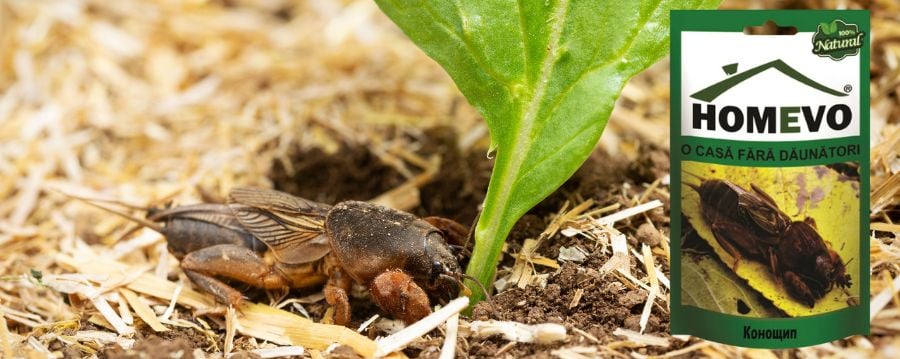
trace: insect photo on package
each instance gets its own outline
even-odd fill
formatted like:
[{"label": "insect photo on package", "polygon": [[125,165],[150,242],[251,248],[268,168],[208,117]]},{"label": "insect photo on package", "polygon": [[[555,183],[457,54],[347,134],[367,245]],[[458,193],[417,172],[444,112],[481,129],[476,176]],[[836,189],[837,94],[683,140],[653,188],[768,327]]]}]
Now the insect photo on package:
[{"label": "insect photo on package", "polygon": [[723,343],[748,347],[781,348],[813,345],[869,331],[869,244],[868,240],[869,176],[869,13],[865,11],[673,11],[671,27],[671,93],[672,290],[671,333],[688,334]]}]

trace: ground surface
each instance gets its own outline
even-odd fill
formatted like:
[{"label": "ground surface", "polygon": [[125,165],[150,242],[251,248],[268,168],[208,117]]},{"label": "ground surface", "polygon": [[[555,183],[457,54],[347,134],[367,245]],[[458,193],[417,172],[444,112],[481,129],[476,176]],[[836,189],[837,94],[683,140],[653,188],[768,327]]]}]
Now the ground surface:
[{"label": "ground surface", "polygon": [[[265,340],[239,333],[231,341],[222,316],[191,312],[192,305],[140,294],[169,330],[159,333],[131,312],[135,334],[119,336],[87,294],[106,283],[102,297],[118,312],[124,285],[81,274],[86,271],[67,265],[66,256],[120,261],[168,283],[190,285],[159,237],[143,232],[121,239],[132,224],[58,194],[62,191],[146,205],[219,201],[234,185],[272,187],[323,203],[378,199],[419,214],[445,216],[467,224],[474,219],[490,176],[491,161],[486,157],[487,129],[441,69],[411,44],[370,2],[296,1],[45,1],[11,0],[0,3],[0,209],[0,354],[18,356],[48,354],[70,357],[166,357],[179,352],[198,356],[271,347]],[[511,233],[497,275],[508,284],[493,297],[495,308],[481,303],[470,320],[493,318],[530,324],[551,322],[566,325],[568,339],[551,345],[518,344],[496,337],[475,339],[464,332],[456,344],[462,357],[622,357],[664,354],[693,356],[802,357],[863,355],[888,357],[900,349],[900,257],[898,193],[900,189],[900,112],[897,89],[900,84],[900,6],[895,0],[853,1],[725,1],[728,8],[835,8],[867,6],[873,10],[872,91],[873,164],[872,333],[815,347],[784,351],[747,350],[688,338],[670,338],[667,287],[653,305],[644,333],[669,341],[663,347],[612,333],[622,329],[640,330],[640,314],[647,300],[647,267],[633,256],[624,264],[634,279],[600,271],[611,259],[610,240],[547,230],[555,225],[578,226],[591,218],[657,199],[664,207],[617,222],[614,230],[626,234],[628,250],[638,254],[646,244],[656,267],[668,278],[668,99],[668,63],[664,61],[632,80],[624,90],[596,152],[569,182],[522,218]],[[329,315],[316,291],[279,293],[243,288],[251,301],[278,306],[318,322]],[[438,329],[403,352],[410,357],[436,357],[444,335]],[[352,299],[355,326],[378,312],[364,292]],[[586,255],[582,261],[560,259],[560,253],[577,247]],[[518,255],[529,241],[539,239],[530,261]],[[349,347],[323,352],[334,357],[354,357]],[[576,207],[581,215],[561,221]],[[369,329],[366,335],[384,335],[380,329]]]}]

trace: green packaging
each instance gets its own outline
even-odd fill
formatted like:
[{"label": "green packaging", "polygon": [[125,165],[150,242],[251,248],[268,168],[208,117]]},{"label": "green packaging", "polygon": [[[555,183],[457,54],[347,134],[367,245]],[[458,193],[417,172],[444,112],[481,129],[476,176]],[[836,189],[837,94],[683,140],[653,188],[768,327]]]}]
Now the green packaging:
[{"label": "green packaging", "polygon": [[[869,13],[865,11],[671,11],[671,190],[672,268],[671,334],[688,334],[718,342],[747,347],[778,348],[807,346],[869,332],[869,243],[868,239],[869,177]],[[755,31],[770,20],[780,28],[764,36]]]}]

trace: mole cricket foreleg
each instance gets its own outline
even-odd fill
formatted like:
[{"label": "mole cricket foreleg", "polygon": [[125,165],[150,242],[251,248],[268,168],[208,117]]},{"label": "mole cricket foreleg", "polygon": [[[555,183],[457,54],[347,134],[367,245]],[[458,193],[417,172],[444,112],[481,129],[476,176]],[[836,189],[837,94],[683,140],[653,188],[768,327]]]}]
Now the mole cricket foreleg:
[{"label": "mole cricket foreleg", "polygon": [[807,307],[812,308],[814,307],[816,299],[821,297],[822,295],[815,294],[812,290],[803,280],[799,275],[791,271],[786,271],[784,274],[784,284],[789,292],[796,298],[803,302]]},{"label": "mole cricket foreleg", "polygon": [[409,326],[431,313],[430,301],[425,291],[415,283],[412,277],[400,270],[391,270],[378,275],[369,286],[373,299],[381,309],[402,320]]}]

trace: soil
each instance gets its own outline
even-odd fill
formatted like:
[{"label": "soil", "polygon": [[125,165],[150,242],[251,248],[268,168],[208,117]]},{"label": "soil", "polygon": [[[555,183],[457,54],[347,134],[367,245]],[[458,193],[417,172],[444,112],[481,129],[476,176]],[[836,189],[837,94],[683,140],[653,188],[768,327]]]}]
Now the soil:
[{"label": "soil", "polygon": [[[487,303],[478,304],[472,319],[498,319],[529,323],[553,322],[583,330],[606,343],[620,339],[610,335],[616,328],[638,330],[641,311],[646,300],[646,292],[629,289],[615,278],[600,276],[597,271],[608,259],[610,254],[590,253],[585,262],[578,264],[567,263],[549,278],[545,288],[531,286],[524,289],[512,287],[494,295],[495,313]],[[668,152],[650,144],[643,144],[637,160],[629,161],[620,156],[611,156],[601,150],[595,151],[570,180],[521,219],[509,235],[507,253],[517,252],[525,239],[538,237],[566,200],[576,204],[591,198],[600,206],[621,202],[625,206],[631,206],[630,199],[642,193],[644,185],[668,174]],[[402,174],[379,162],[366,148],[346,146],[337,153],[328,155],[316,150],[306,152],[296,151],[292,156],[297,171],[290,176],[277,163],[271,176],[276,188],[301,196],[329,203],[350,199],[370,199],[404,182]],[[442,167],[435,179],[420,190],[421,204],[411,212],[419,215],[437,215],[454,219],[466,225],[471,224],[483,199],[490,176],[491,164],[483,148],[464,153],[458,149],[455,132],[443,127],[426,130],[419,140],[423,144],[417,153],[424,156],[438,154],[442,155]],[[567,346],[592,344],[588,338],[572,334],[567,342],[547,346],[519,344],[506,348],[507,341],[497,338],[460,340],[459,348],[470,357],[494,357],[501,348],[510,357],[536,356],[547,357],[552,349]],[[632,223],[626,220],[622,230],[632,238],[652,246],[658,246],[662,237],[641,219]],[[537,252],[555,259],[560,247],[581,244],[581,248],[595,248],[579,239],[557,235],[543,242]],[[644,333],[668,337],[669,314],[655,309]],[[648,214],[655,227],[668,231],[668,197],[652,193],[649,198],[662,200],[666,206]],[[378,311],[364,296],[354,300],[354,320],[361,322]],[[405,353],[413,357],[436,357],[437,343],[420,343]],[[681,342],[672,339],[673,347],[636,349],[641,354],[656,354],[671,350]],[[325,305],[307,307],[314,319],[324,313]],[[585,289],[582,298],[574,307],[568,308],[578,288]],[[513,265],[511,256],[505,256],[500,267]],[[669,265],[661,263],[667,272]]]},{"label": "soil", "polygon": [[[369,200],[402,184],[407,180],[401,173],[383,163],[363,145],[349,145],[345,143],[337,152],[328,155],[318,148],[302,152],[297,146],[290,157],[294,168],[293,173],[288,173],[280,161],[275,161],[270,176],[276,189],[320,202],[332,204],[348,200]],[[489,180],[492,163],[484,150],[462,153],[458,148],[457,135],[452,128],[443,126],[426,129],[415,139],[421,147],[415,152],[425,159],[436,154],[441,156],[441,166],[434,180],[420,188],[421,204],[411,212],[421,216],[441,216],[463,223],[472,223],[477,213],[477,205],[483,201]]]},{"label": "soil", "polygon": [[177,337],[170,339],[166,339],[158,337],[152,337],[142,340],[138,340],[133,348],[127,350],[123,349],[116,345],[108,348],[101,353],[100,357],[120,359],[146,359],[193,358],[194,349],[196,344],[182,337]]},{"label": "soil", "polygon": [[[531,286],[524,289],[515,288],[507,289],[493,298],[498,312],[493,314],[488,303],[479,303],[473,314],[473,319],[481,320],[492,319],[509,320],[528,324],[557,323],[565,325],[568,330],[575,328],[585,331],[605,344],[618,339],[611,335],[618,328],[639,330],[640,315],[647,297],[645,291],[628,289],[621,283],[609,277],[600,276],[593,268],[599,268],[608,259],[594,253],[581,265],[567,263],[556,273],[551,275],[545,288]],[[591,345],[590,339],[574,334],[568,342],[561,345],[541,346],[517,345],[507,352],[514,357],[543,353],[561,346],[574,345]],[[505,340],[494,338],[476,343],[469,354],[476,356],[490,356],[506,344]],[[668,336],[668,315],[659,315],[656,310],[650,317],[645,333],[660,336]],[[575,306],[571,306],[577,289],[584,289],[583,295]],[[657,354],[663,352],[651,350],[642,354]]]},{"label": "soil", "polygon": [[[583,263],[565,263],[561,269],[550,275],[546,287],[530,286],[522,290],[513,286],[493,296],[496,311],[486,303],[478,304],[471,319],[500,319],[532,324],[548,322],[564,324],[571,333],[567,341],[550,345],[516,344],[509,346],[507,341],[500,338],[459,338],[459,354],[468,357],[494,357],[501,351],[507,357],[549,357],[552,350],[568,346],[598,344],[571,330],[577,328],[600,340],[604,344],[621,339],[610,334],[618,328],[639,330],[640,313],[646,300],[646,292],[628,288],[611,275],[601,276],[597,271],[609,258],[609,254],[577,237],[556,235],[541,242],[538,253],[549,258],[557,258],[561,246],[577,245],[591,252]],[[642,194],[647,184],[668,173],[668,151],[646,144],[640,147],[638,158],[632,161],[597,150],[561,188],[540,203],[519,220],[508,237],[506,253],[517,253],[525,239],[538,237],[566,201],[576,204],[591,198],[600,206],[621,203],[623,207],[632,205],[633,198]],[[371,199],[405,182],[406,178],[391,167],[384,164],[365,147],[346,145],[331,155],[316,149],[304,151],[296,147],[291,157],[296,171],[289,174],[277,160],[270,175],[276,189],[325,203]],[[425,129],[416,139],[421,145],[416,152],[424,157],[439,153],[442,160],[439,172],[432,181],[420,189],[420,204],[410,212],[420,216],[435,215],[453,219],[465,225],[472,225],[486,191],[492,164],[484,149],[461,152],[456,142],[457,136],[449,127]],[[128,351],[114,346],[99,353],[106,358],[154,358],[154,353],[190,352],[195,348],[207,348],[213,345],[205,336],[191,329],[177,329],[159,336],[147,327],[139,325],[136,347]],[[643,216],[625,220],[618,226],[635,245],[639,242],[657,247],[663,237],[652,228],[662,229],[668,235],[668,197],[653,192],[647,198],[662,200],[664,207],[647,213],[654,226],[647,224]],[[350,326],[355,327],[379,311],[364,291],[357,291],[351,297],[353,319]],[[436,358],[443,339],[439,331],[434,331],[431,340],[421,341],[404,351],[409,357]],[[645,333],[668,338],[669,316],[657,307],[651,316]],[[328,306],[321,301],[303,306],[313,320],[321,320]],[[636,352],[649,355],[662,353],[687,344],[673,339],[669,348],[637,348]],[[253,301],[268,302],[266,293],[261,290],[238,286]],[[331,357],[356,357],[348,348],[339,348]],[[500,268],[511,267],[515,261],[508,255],[501,260]],[[571,307],[575,292],[579,288],[584,290],[581,300]],[[644,277],[643,268],[632,263],[636,277]],[[657,263],[667,273],[669,263]],[[302,296],[310,293],[291,292],[291,296]],[[371,337],[386,334],[370,330]],[[620,347],[621,353],[629,353],[630,348]],[[245,348],[238,340],[235,349]],[[221,347],[223,338],[219,337],[216,344]]]},{"label": "soil", "polygon": [[[224,347],[224,336],[217,336],[213,338],[209,338],[195,329],[175,326],[171,326],[170,330],[158,333],[142,322],[136,320],[136,345],[127,351],[116,345],[105,346],[98,354],[99,358],[119,359],[194,358],[205,358],[207,349],[214,346],[220,350]],[[258,355],[245,351],[255,348],[244,338],[236,338],[234,342],[233,358],[259,358]],[[81,358],[80,353],[73,353],[66,358]],[[200,349],[205,353],[197,356],[193,354],[196,349]],[[92,324],[84,322],[83,325],[93,326]],[[214,327],[219,327],[213,323],[208,323]]]}]

